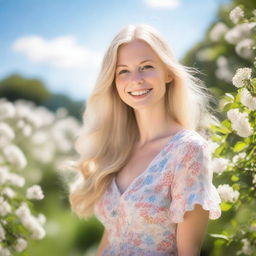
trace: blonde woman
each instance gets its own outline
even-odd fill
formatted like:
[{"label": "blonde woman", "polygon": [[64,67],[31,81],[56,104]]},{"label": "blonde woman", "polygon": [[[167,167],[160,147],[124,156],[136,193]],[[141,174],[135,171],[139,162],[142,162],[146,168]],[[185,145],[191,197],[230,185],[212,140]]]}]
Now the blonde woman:
[{"label": "blonde woman", "polygon": [[78,168],[82,175],[82,182],[71,191],[70,200],[73,211],[83,217],[88,217],[94,214],[104,224],[105,230],[96,255],[106,256],[129,255],[165,256],[169,255],[188,256],[199,255],[209,219],[218,219],[221,214],[219,205],[220,199],[216,189],[212,182],[212,174],[210,170],[210,153],[207,141],[207,129],[210,123],[219,122],[212,113],[209,104],[211,97],[202,83],[192,75],[193,70],[178,64],[167,43],[155,29],[147,25],[129,25],[121,30],[112,41],[104,57],[101,70],[93,91],[87,102],[83,118],[83,129],[76,143],[76,149],[80,154]]}]

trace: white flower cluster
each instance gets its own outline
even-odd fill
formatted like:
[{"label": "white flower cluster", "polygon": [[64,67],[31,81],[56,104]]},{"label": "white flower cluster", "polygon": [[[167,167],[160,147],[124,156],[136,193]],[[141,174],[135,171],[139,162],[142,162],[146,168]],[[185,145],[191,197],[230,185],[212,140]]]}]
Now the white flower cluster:
[{"label": "white flower cluster", "polygon": [[253,174],[253,178],[252,183],[256,185],[256,174]]},{"label": "white flower cluster", "polygon": [[214,158],[213,157],[212,162],[211,168],[212,172],[221,174],[222,173],[226,170],[229,163],[229,160],[228,159],[220,158]]},{"label": "white flower cluster", "polygon": [[29,187],[26,192],[26,197],[31,200],[35,199],[36,200],[40,200],[44,198],[44,195],[42,190],[40,186],[38,185],[34,185],[30,187]]},{"label": "white flower cluster", "polygon": [[232,159],[232,161],[235,165],[237,162],[238,161],[241,159],[245,159],[246,157],[246,153],[244,152],[240,152],[242,153],[236,154]]},{"label": "white flower cluster", "polygon": [[235,50],[236,54],[242,58],[251,60],[254,55],[254,49],[253,51],[254,42],[252,38],[253,29],[255,29],[256,23],[256,22],[247,22],[249,23],[245,23],[239,24],[227,31],[224,36],[225,40],[229,43],[235,45]]},{"label": "white flower cluster", "polygon": [[4,248],[0,245],[0,256],[11,256],[11,252],[8,250],[10,249]]},{"label": "white flower cluster", "polygon": [[21,205],[15,212],[21,222],[32,234],[32,238],[38,240],[44,238],[45,234],[45,231],[38,220],[38,219],[33,216],[30,211],[26,203],[23,202]]},{"label": "white flower cluster", "polygon": [[241,57],[245,59],[251,59],[251,56],[253,56],[253,51],[254,41],[250,38],[246,38],[237,43],[236,47],[235,45],[235,50],[237,54]]},{"label": "white flower cluster", "polygon": [[28,244],[26,240],[22,238],[19,238],[16,240],[15,249],[17,252],[21,252],[23,251],[27,248],[27,244]]},{"label": "white flower cluster", "polygon": [[209,36],[212,41],[219,41],[225,34],[228,30],[228,28],[225,23],[221,22],[217,22],[214,26],[210,32]]},{"label": "white flower cluster", "polygon": [[241,94],[240,100],[242,104],[249,108],[249,109],[253,111],[256,110],[256,97],[253,97],[250,93],[246,88],[243,88]]},{"label": "white flower cluster", "polygon": [[23,187],[25,183],[25,179],[22,176],[15,173],[10,172],[8,167],[6,166],[0,166],[0,185],[11,185],[19,187]]},{"label": "white flower cluster", "polygon": [[240,194],[238,191],[234,190],[233,189],[230,185],[226,184],[222,184],[224,185],[219,185],[217,188],[217,190],[220,196],[222,201],[227,202],[235,202],[238,198]]},{"label": "white flower cluster", "polygon": [[230,19],[231,19],[233,23],[237,24],[244,16],[244,11],[238,6],[234,8],[230,13]]},{"label": "white flower cluster", "polygon": [[231,109],[227,112],[227,116],[230,121],[231,121],[232,125],[232,129],[236,131],[239,136],[243,137],[247,137],[252,135],[253,133],[253,129],[250,124],[248,120],[248,114],[244,112],[245,113],[241,113],[237,108],[235,109]]},{"label": "white flower cluster", "polygon": [[3,149],[3,153],[9,163],[16,167],[16,168],[21,169],[25,168],[27,164],[27,161],[23,153],[19,147],[13,144],[8,144],[10,145],[6,145]]},{"label": "white flower cluster", "polygon": [[13,140],[15,136],[15,134],[13,130],[7,123],[1,122],[0,123],[0,146],[3,146],[9,143],[9,141]]},{"label": "white flower cluster", "polygon": [[[73,142],[79,133],[81,125],[75,118],[68,116],[66,109],[58,109],[55,114],[43,107],[38,107],[33,103],[23,100],[18,100],[14,104],[5,99],[0,99],[0,184],[1,188],[0,195],[0,224],[0,240],[0,256],[12,254],[12,250],[20,252],[27,248],[28,243],[21,234],[15,234],[17,237],[16,241],[10,239],[6,234],[6,228],[9,221],[8,214],[16,215],[18,221],[31,233],[31,237],[25,239],[41,239],[45,236],[45,231],[43,227],[46,221],[45,215],[40,214],[36,217],[32,215],[28,206],[18,195],[22,189],[17,190],[18,188],[23,188],[27,179],[29,184],[39,183],[42,176],[41,169],[34,169],[34,162],[39,166],[42,164],[49,164],[56,165],[63,161],[65,154],[70,154],[73,150]],[[38,185],[32,185],[23,192],[28,200],[41,200],[45,197],[42,188]],[[26,141],[26,152],[24,153],[22,145],[21,141]],[[11,245],[6,248],[2,248],[6,242]],[[26,172],[18,173],[20,170],[26,168]],[[21,204],[17,210],[17,202]],[[19,144],[14,141],[19,139]]]},{"label": "white flower cluster", "polygon": [[251,76],[252,70],[249,68],[240,68],[238,69],[237,70],[235,75],[232,79],[232,81],[233,85],[237,87],[238,88],[245,86],[245,80],[247,80],[251,78]]},{"label": "white flower cluster", "polygon": [[3,217],[11,213],[12,211],[12,209],[9,203],[5,200],[4,199],[3,197],[0,197],[0,216]]},{"label": "white flower cluster", "polygon": [[243,245],[241,250],[237,252],[237,255],[243,254],[248,255],[252,255],[253,251],[253,249],[251,245],[249,240],[245,238],[241,240],[241,241]]},{"label": "white flower cluster", "polygon": [[227,42],[234,45],[245,39],[250,38],[251,38],[253,29],[256,25],[256,22],[251,22],[249,23],[245,23],[239,24],[227,31],[224,37]]},{"label": "white flower cluster", "polygon": [[234,75],[234,72],[231,70],[229,60],[227,57],[223,56],[219,56],[216,62],[217,66],[217,68],[215,72],[215,74],[218,79],[223,80],[229,83],[230,83]]},{"label": "white flower cluster", "polygon": [[[26,242],[28,241],[21,237],[20,237],[16,240],[15,244],[14,249],[16,252],[20,252],[24,251],[27,247],[28,243]],[[7,255],[11,255],[11,253],[9,249],[1,247],[1,244],[0,246],[0,256]],[[0,242],[5,239],[5,232],[3,228],[0,223]]]}]

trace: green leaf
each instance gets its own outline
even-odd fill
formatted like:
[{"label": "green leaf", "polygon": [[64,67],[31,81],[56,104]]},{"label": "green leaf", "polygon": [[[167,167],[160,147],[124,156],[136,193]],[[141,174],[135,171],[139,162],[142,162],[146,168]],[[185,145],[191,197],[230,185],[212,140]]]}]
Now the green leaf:
[{"label": "green leaf", "polygon": [[226,119],[227,120],[222,121],[221,124],[227,128],[231,128],[231,122],[230,121]]},{"label": "green leaf", "polygon": [[232,208],[232,204],[226,202],[222,202],[220,205],[222,211],[225,211],[223,212],[230,210]]},{"label": "green leaf", "polygon": [[216,135],[212,135],[211,138],[212,141],[217,142],[221,142],[222,138],[221,137]]},{"label": "green leaf", "polygon": [[225,146],[225,144],[220,145],[217,149],[216,147],[215,154],[220,155],[223,150],[224,150]]},{"label": "green leaf", "polygon": [[234,218],[233,220],[232,218],[231,223],[233,227],[237,227],[238,224],[236,220]]},{"label": "green leaf", "polygon": [[239,141],[235,144],[235,145],[233,149],[234,152],[239,152],[244,149],[247,145],[246,143]]},{"label": "green leaf", "polygon": [[226,112],[231,109],[238,108],[239,108],[240,104],[240,100],[236,100],[236,102],[234,103],[229,103],[224,106],[223,110]]},{"label": "green leaf", "polygon": [[231,181],[235,182],[239,180],[239,177],[235,175],[233,175],[232,174]]},{"label": "green leaf", "polygon": [[239,191],[240,190],[240,186],[237,184],[233,184],[232,187],[234,190],[238,190]]}]

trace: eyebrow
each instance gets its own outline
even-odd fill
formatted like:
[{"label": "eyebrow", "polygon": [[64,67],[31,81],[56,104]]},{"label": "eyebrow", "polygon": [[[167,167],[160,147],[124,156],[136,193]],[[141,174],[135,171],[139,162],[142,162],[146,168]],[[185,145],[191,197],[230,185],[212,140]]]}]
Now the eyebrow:
[{"label": "eyebrow", "polygon": [[[140,64],[141,64],[145,62],[150,62],[148,61],[155,62],[153,60],[149,59],[148,60],[144,60],[139,63]],[[128,65],[119,64],[115,67],[121,67],[121,66],[125,67]]]}]

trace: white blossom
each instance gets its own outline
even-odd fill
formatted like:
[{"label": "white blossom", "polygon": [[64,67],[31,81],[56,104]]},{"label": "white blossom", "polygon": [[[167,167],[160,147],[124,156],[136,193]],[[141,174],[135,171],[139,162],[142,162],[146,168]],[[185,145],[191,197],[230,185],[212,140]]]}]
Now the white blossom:
[{"label": "white blossom", "polygon": [[234,190],[233,189],[230,185],[226,184],[222,184],[224,185],[219,185],[217,188],[217,190],[220,196],[222,201],[227,202],[235,202],[238,198],[240,194],[238,191]]},{"label": "white blossom", "polygon": [[233,85],[237,87],[238,88],[243,87],[245,85],[244,82],[246,79],[250,79],[251,77],[252,70],[249,68],[240,68],[236,70],[236,74],[235,75],[232,79],[232,81]]},{"label": "white blossom", "polygon": [[26,192],[26,197],[31,200],[35,199],[36,200],[40,200],[44,198],[44,195],[42,190],[40,186],[38,185],[34,185],[30,187],[29,187]]},{"label": "white blossom", "polygon": [[40,130],[35,132],[34,132],[31,138],[31,140],[35,145],[39,145],[44,143],[47,142],[48,138],[49,140],[49,136],[46,131]]},{"label": "white blossom", "polygon": [[244,244],[243,245],[241,250],[237,252],[237,255],[243,254],[248,255],[252,255],[253,251],[252,247],[248,239],[245,238],[240,241]]},{"label": "white blossom", "polygon": [[11,256],[11,255],[10,251],[6,248],[3,248],[0,244],[0,256]]},{"label": "white blossom", "polygon": [[35,107],[33,103],[22,100],[19,100],[15,102],[16,112],[17,118],[23,120],[27,121],[29,123],[34,127],[39,128],[43,125],[43,121],[42,117],[35,112]]},{"label": "white blossom", "polygon": [[21,252],[25,250],[27,248],[27,244],[28,244],[26,240],[22,238],[18,238],[16,241],[16,243],[14,247],[17,252]]},{"label": "white blossom", "polygon": [[11,214],[11,209],[12,211],[10,204],[6,201],[5,201],[3,197],[0,197],[0,216],[4,217],[5,216],[9,214],[10,212]]},{"label": "white blossom", "polygon": [[227,116],[228,118],[231,122],[232,129],[240,136],[243,137],[247,137],[252,135],[253,133],[253,129],[250,124],[248,120],[248,114],[244,112],[244,113],[239,112],[239,110],[237,109],[232,109],[227,112]]},{"label": "white blossom", "polygon": [[9,173],[8,178],[8,183],[10,183],[12,185],[19,187],[23,187],[25,183],[25,181],[24,177],[19,175],[15,173]]},{"label": "white blossom", "polygon": [[25,125],[25,126],[22,130],[23,134],[25,137],[29,137],[32,133],[32,127],[29,125]]},{"label": "white blossom", "polygon": [[214,173],[220,173],[224,172],[227,168],[229,161],[228,159],[220,158],[213,158],[212,162],[211,169]]},{"label": "white blossom", "polygon": [[215,70],[215,75],[216,75],[218,79],[223,80],[229,83],[231,81],[234,74],[232,70],[230,69],[230,65],[228,60],[225,56],[219,56],[216,62],[217,66],[216,72]]},{"label": "white blossom", "polygon": [[18,128],[23,129],[24,128],[26,124],[24,120],[18,120],[16,125],[17,125]]},{"label": "white blossom", "polygon": [[230,13],[230,15],[229,13],[230,18],[234,24],[237,24],[244,16],[244,11],[238,6],[234,8]]},{"label": "white blossom", "polygon": [[39,222],[35,217],[31,215],[30,211],[26,203],[22,203],[21,205],[15,212],[24,227],[28,229],[31,233],[32,240],[33,239],[38,239],[36,240],[42,239],[45,235],[45,231]]},{"label": "white blossom", "polygon": [[46,222],[46,218],[44,214],[40,213],[37,217],[37,219],[41,225],[44,225]]},{"label": "white blossom", "polygon": [[5,231],[2,225],[0,223],[0,242],[3,240],[5,240]]},{"label": "white blossom", "polygon": [[212,155],[219,146],[219,144],[210,140],[208,140],[209,150]]},{"label": "white blossom", "polygon": [[253,49],[254,41],[250,38],[246,38],[237,43],[236,47],[235,45],[235,50],[237,54],[241,57],[245,59],[251,59],[253,55]]},{"label": "white blossom", "polygon": [[240,100],[242,104],[249,108],[249,109],[253,111],[256,110],[256,97],[253,97],[250,93],[246,88],[243,88],[241,94]]},{"label": "white blossom", "polygon": [[8,144],[3,150],[3,152],[5,156],[8,161],[9,162],[19,169],[23,169],[27,164],[27,160],[24,154],[21,149],[17,146],[13,144]]},{"label": "white blossom", "polygon": [[245,152],[241,152],[241,153],[234,155],[233,159],[232,157],[232,162],[234,163],[238,163],[236,162],[239,161],[241,159],[247,158],[246,157],[246,153]]},{"label": "white blossom", "polygon": [[236,44],[240,41],[246,38],[251,38],[252,33],[252,29],[256,26],[256,22],[248,22],[250,23],[245,23],[239,24],[234,27],[228,31],[226,33],[224,37],[227,42],[231,44]]},{"label": "white blossom", "polygon": [[0,166],[0,185],[2,185],[6,183],[8,181],[9,177],[9,168],[6,166]]},{"label": "white blossom", "polygon": [[9,187],[5,187],[2,191],[1,193],[4,195],[5,195],[10,198],[13,198],[16,194],[14,190]]},{"label": "white blossom", "polygon": [[26,203],[22,203],[19,208],[15,211],[16,215],[21,219],[24,219],[30,215],[30,211]]},{"label": "white blossom", "polygon": [[15,116],[15,108],[12,103],[9,102],[5,100],[1,99],[0,102],[0,120],[2,120],[12,118]]},{"label": "white blossom", "polygon": [[217,22],[211,30],[209,35],[211,40],[214,41],[219,41],[222,37],[228,30],[228,28],[225,23],[221,22]]},{"label": "white blossom", "polygon": [[41,145],[39,146],[41,147],[35,147],[31,154],[35,160],[41,163],[46,164],[54,161],[54,158],[57,151],[56,146],[54,142],[55,141],[48,141],[48,142]]},{"label": "white blossom", "polygon": [[255,184],[256,184],[256,174],[253,174],[253,178],[252,183]]},{"label": "white blossom", "polygon": [[0,122],[0,147],[2,147],[6,145],[12,140],[14,139],[15,135],[14,131],[13,130],[9,125],[10,124],[8,124],[4,122]]}]

